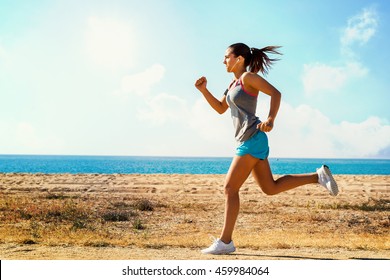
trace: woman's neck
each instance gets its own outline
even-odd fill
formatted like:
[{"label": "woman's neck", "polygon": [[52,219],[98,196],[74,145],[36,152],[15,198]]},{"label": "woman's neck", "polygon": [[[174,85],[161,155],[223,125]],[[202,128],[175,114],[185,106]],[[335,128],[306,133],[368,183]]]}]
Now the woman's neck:
[{"label": "woman's neck", "polygon": [[246,72],[246,70],[244,69],[242,69],[240,70],[232,72],[234,73],[235,80],[238,80],[242,75],[242,74]]}]

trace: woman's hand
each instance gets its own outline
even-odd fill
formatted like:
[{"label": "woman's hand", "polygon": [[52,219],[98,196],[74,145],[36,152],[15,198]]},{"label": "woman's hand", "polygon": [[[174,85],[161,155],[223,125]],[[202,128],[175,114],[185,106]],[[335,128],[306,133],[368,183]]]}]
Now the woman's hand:
[{"label": "woman's hand", "polygon": [[202,94],[213,109],[220,114],[223,114],[228,109],[228,105],[226,101],[226,97],[224,95],[221,100],[216,99],[209,91],[207,88],[207,81],[206,77],[202,76],[195,82],[195,86]]},{"label": "woman's hand", "polygon": [[272,118],[268,118],[267,121],[259,123],[257,126],[257,130],[258,129],[261,131],[266,132],[270,132],[273,128],[273,120]]},{"label": "woman's hand", "polygon": [[207,86],[207,81],[206,77],[202,76],[202,77],[197,80],[196,79],[195,86],[199,91],[205,90]]}]

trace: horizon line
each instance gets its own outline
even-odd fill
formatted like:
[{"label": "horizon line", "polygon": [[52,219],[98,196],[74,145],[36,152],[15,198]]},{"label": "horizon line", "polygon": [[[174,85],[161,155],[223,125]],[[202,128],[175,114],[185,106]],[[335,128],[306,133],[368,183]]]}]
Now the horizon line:
[{"label": "horizon line", "polygon": [[[171,158],[233,158],[233,156],[224,156],[200,155],[196,156],[192,155],[188,156],[180,155],[128,155],[100,154],[20,154],[6,153],[4,154],[0,153],[0,156],[64,156],[64,157],[68,156],[73,157],[71,156],[88,157],[140,157]],[[333,159],[356,160],[390,160],[390,158],[386,157],[301,157],[279,156],[280,157],[274,156],[270,156],[269,159]]]}]

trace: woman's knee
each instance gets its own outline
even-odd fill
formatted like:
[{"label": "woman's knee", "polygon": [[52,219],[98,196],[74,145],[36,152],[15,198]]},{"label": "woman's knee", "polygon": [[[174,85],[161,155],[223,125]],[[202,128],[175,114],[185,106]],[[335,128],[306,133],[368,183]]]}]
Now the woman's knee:
[{"label": "woman's knee", "polygon": [[270,196],[275,195],[279,192],[277,192],[271,189],[263,189],[263,191],[266,195]]},{"label": "woman's knee", "polygon": [[226,196],[233,196],[238,195],[239,191],[239,187],[231,185],[232,184],[225,184],[224,187],[224,192]]},{"label": "woman's knee", "polygon": [[276,195],[278,193],[276,188],[275,185],[276,184],[263,184],[261,185],[260,186],[260,187],[264,194],[269,195],[269,196]]}]

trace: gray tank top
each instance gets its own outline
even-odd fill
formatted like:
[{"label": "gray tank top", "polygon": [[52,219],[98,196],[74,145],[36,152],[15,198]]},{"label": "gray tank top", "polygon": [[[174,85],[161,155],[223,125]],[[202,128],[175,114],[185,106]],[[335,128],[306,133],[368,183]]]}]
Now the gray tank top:
[{"label": "gray tank top", "polygon": [[261,122],[257,116],[256,118],[257,95],[253,95],[245,91],[240,78],[225,92],[227,102],[231,110],[231,115],[233,120],[233,124],[235,129],[235,138],[237,142],[243,142],[247,140],[253,136],[257,131],[257,124]]}]

